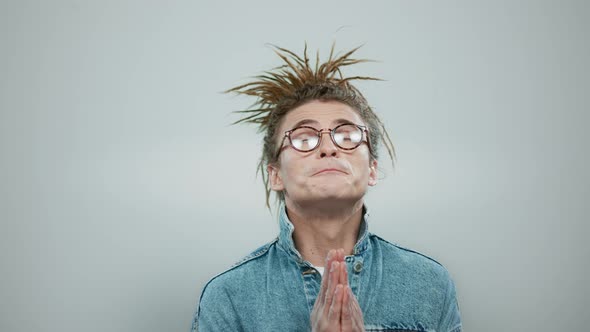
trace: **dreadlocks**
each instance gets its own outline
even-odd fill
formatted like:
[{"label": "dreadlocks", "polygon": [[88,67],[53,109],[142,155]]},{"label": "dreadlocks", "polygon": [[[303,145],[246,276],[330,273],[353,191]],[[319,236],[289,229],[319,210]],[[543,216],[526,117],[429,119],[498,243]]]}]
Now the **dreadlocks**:
[{"label": "dreadlocks", "polygon": [[[395,157],[395,150],[390,138],[382,122],[372,110],[363,95],[349,82],[353,80],[380,80],[377,78],[361,76],[344,77],[340,69],[354,64],[371,61],[364,59],[351,59],[352,54],[360,48],[359,46],[338,57],[334,57],[334,44],[332,46],[328,60],[320,65],[319,50],[316,54],[315,65],[312,69],[307,53],[307,44],[301,57],[289,50],[277,46],[271,45],[276,53],[284,63],[280,66],[253,77],[254,81],[228,89],[226,93],[231,92],[256,97],[256,102],[248,109],[234,112],[244,116],[232,124],[249,123],[258,125],[258,131],[265,133],[262,156],[258,165],[258,169],[262,175],[266,193],[266,205],[270,208],[269,200],[271,189],[269,185],[268,176],[265,169],[266,165],[278,163],[276,131],[279,127],[284,116],[291,110],[313,100],[331,100],[341,102],[353,108],[369,126],[369,139],[375,148],[371,153],[371,159],[378,159],[378,142],[382,141],[386,147],[393,165]],[[284,200],[284,192],[278,192],[278,200]]]}]

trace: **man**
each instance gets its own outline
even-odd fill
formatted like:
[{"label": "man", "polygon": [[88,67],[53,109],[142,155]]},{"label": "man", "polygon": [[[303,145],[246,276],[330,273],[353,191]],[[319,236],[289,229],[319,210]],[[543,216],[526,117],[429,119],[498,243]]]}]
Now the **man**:
[{"label": "man", "polygon": [[260,75],[256,80],[228,91],[258,97],[255,109],[243,111],[247,116],[239,121],[258,124],[265,133],[263,155],[259,165],[267,191],[267,206],[271,190],[278,194],[280,234],[277,239],[259,248],[205,285],[193,322],[192,331],[432,331],[461,332],[461,323],[454,284],[445,268],[430,258],[388,242],[368,232],[368,214],[363,200],[368,188],[377,184],[377,145],[383,141],[393,161],[394,149],[382,124],[361,93],[349,82],[354,79],[374,79],[369,77],[342,77],[342,67],[365,61],[350,58],[357,48],[337,58],[333,56],[333,48],[328,60],[321,65],[317,56],[315,68],[311,67],[306,50],[301,57],[290,51],[277,47],[276,52],[286,64]]}]

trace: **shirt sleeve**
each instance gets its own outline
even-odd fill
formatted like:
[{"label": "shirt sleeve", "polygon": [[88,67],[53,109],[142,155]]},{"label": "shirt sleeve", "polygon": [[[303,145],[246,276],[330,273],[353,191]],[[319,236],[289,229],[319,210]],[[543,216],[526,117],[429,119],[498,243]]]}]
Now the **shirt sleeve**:
[{"label": "shirt sleeve", "polygon": [[455,286],[453,281],[449,276],[448,283],[447,292],[443,311],[439,328],[440,331],[447,332],[462,332],[462,326],[458,302],[456,295],[456,291]]},{"label": "shirt sleeve", "polygon": [[234,304],[232,303],[231,294],[224,285],[212,280],[203,290],[192,324],[191,332],[226,331],[241,331],[242,329],[239,322],[239,318],[236,312]]}]

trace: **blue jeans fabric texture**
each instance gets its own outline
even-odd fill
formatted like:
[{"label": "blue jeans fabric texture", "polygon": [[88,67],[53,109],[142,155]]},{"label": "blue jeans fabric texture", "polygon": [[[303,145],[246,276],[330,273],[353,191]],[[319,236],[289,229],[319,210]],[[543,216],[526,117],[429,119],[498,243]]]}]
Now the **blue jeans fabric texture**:
[{"label": "blue jeans fabric texture", "polygon": [[[321,286],[321,275],[310,263],[304,260],[296,249],[292,237],[294,228],[282,203],[279,210],[280,234],[275,240],[257,249],[224,272],[214,277],[204,286],[192,325],[192,331],[311,331],[310,315]],[[414,251],[396,245],[368,232],[368,214],[365,207],[358,238],[352,255],[345,257],[350,286],[357,299],[362,310],[366,331],[428,331],[461,332],[461,321],[454,283],[445,268],[433,259]]]}]

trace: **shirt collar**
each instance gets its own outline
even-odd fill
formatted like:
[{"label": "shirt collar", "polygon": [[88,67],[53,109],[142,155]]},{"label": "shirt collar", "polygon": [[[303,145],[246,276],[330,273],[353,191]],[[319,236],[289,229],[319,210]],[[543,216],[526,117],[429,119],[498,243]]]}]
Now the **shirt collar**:
[{"label": "shirt collar", "polygon": [[[300,263],[304,262],[302,257],[295,247],[293,237],[294,225],[288,218],[284,202],[281,202],[279,208],[279,213],[278,215],[280,232],[278,239],[278,244],[294,258]],[[354,255],[362,254],[367,249],[368,243],[368,221],[369,213],[366,205],[363,205],[363,209],[361,223],[357,242],[354,247]]]}]

